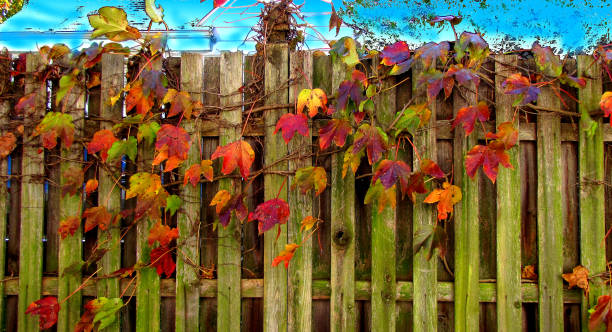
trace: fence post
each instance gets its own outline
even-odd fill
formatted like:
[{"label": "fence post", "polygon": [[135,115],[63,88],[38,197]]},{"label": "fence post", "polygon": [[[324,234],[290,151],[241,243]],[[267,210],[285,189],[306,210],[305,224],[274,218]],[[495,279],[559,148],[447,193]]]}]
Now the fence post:
[{"label": "fence post", "polygon": [[[241,224],[237,218],[232,217],[227,227],[218,224],[218,261],[217,276],[218,284],[217,307],[217,331],[240,331],[241,293]],[[242,104],[242,96],[238,91],[242,84],[243,56],[242,52],[222,52],[220,62],[220,107],[234,106],[230,109],[222,109],[220,115],[223,122],[227,127],[222,128],[219,135],[219,145],[223,146],[241,138],[242,125],[242,106],[237,106]],[[242,182],[240,178],[219,179],[219,190],[227,190],[233,195],[242,191]]]},{"label": "fence post", "polygon": [[[0,280],[3,280],[5,276],[6,256],[6,241],[4,240],[7,236],[7,219],[9,199],[8,190],[8,155],[4,158],[0,159]],[[9,69],[10,67],[10,55],[5,48],[0,54],[0,64],[0,96],[4,95],[9,87],[10,81]],[[0,100],[0,117],[6,124],[10,119],[11,108],[9,100]],[[0,310],[5,311],[6,302],[4,298],[4,282],[0,282]],[[0,328],[5,326],[4,314],[0,314]],[[10,131],[5,127],[0,130],[0,136]]]},{"label": "fence post", "polygon": [[[498,331],[503,332],[517,330],[517,322],[522,322],[521,281],[521,194],[520,151],[520,142],[517,140],[517,146],[507,151],[509,155],[509,160],[515,169],[499,168],[497,179],[497,228],[496,232],[497,250],[497,311]],[[514,55],[496,55],[495,60],[495,97],[496,121],[497,125],[511,120],[516,129],[520,130],[519,118],[515,119],[512,104],[515,96],[503,94],[502,82],[511,75],[518,62],[518,57]]]},{"label": "fence post", "polygon": [[[602,118],[593,120],[598,125],[591,137],[588,133],[588,121],[580,120],[579,137],[579,165],[580,211],[580,264],[588,269],[590,274],[594,274],[606,271],[606,252],[601,246],[606,231],[605,218],[605,189],[603,183],[605,174],[604,167],[604,152]],[[579,89],[579,109],[581,113],[588,113],[599,110],[599,103],[602,93],[602,69],[600,63],[594,63],[593,56],[579,55],[577,59],[578,75],[588,77],[585,88]],[[588,296],[582,296],[582,331],[588,331],[588,309],[596,303],[599,296],[604,294],[604,288],[597,282],[592,282]]]}]

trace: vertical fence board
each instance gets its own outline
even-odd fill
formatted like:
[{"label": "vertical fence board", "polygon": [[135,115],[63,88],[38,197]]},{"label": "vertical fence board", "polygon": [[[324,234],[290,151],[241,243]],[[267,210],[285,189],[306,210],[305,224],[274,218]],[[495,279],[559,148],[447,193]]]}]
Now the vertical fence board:
[{"label": "vertical fence board", "polygon": [[[539,296],[539,325],[541,331],[563,331],[563,301],[562,292],[563,288],[561,276],[563,265],[563,221],[561,167],[561,143],[560,116],[554,113],[539,111],[537,121],[537,203],[538,207],[537,220],[538,246]],[[537,105],[554,109],[560,109],[560,100],[551,87],[543,87]]]},{"label": "vertical fence board", "polygon": [[35,128],[45,114],[46,92],[42,82],[38,81],[32,73],[36,72],[43,64],[40,54],[31,53],[26,55],[26,93],[36,93],[34,110],[32,114],[24,118],[24,136],[22,167],[20,242],[19,275],[19,308],[18,327],[19,331],[38,331],[38,317],[24,314],[30,303],[40,298],[42,282],[42,259],[43,255],[42,240],[44,221],[44,187],[43,183],[44,169],[43,153],[37,153],[40,137],[32,137]]},{"label": "vertical fence board", "polygon": [[[414,331],[432,332],[437,331],[437,258],[428,259],[425,250],[421,250],[413,257],[413,277],[414,289],[419,290],[414,292],[413,309],[413,315]],[[421,158],[428,158],[435,161],[437,159],[435,127],[436,121],[436,103],[434,100],[429,106],[433,114],[423,130],[414,136],[414,144],[420,154]],[[423,198],[421,194],[413,208],[413,241],[424,228],[433,226],[436,222],[435,206],[422,203]],[[413,67],[412,88],[416,103],[426,101],[425,85],[419,86],[417,82],[424,69],[422,61],[417,61]],[[420,169],[419,159],[414,157],[413,169]]]},{"label": "vertical fence board", "polygon": [[[311,331],[312,313],[312,236],[306,239],[308,232],[300,233],[301,222],[305,217],[313,214],[313,200],[312,191],[304,195],[296,188],[290,190],[288,195],[290,210],[290,217],[287,228],[289,243],[301,244],[301,247],[297,249],[288,270],[288,331]],[[297,103],[297,97],[302,88],[308,88],[312,81],[313,57],[311,52],[292,52],[290,62],[290,75],[295,85],[289,87],[289,103]],[[292,171],[302,167],[312,166],[312,131],[307,136],[295,135],[289,143],[289,153],[294,159],[289,160],[289,170]],[[293,177],[289,177],[287,185],[291,189]]]},{"label": "vertical fence board", "polygon": [[[580,263],[589,270],[590,274],[600,273],[606,270],[606,262],[605,251],[600,247],[606,231],[605,218],[605,188],[602,184],[604,180],[604,163],[603,124],[601,118],[596,120],[597,128],[592,136],[587,134],[588,122],[580,121],[579,140],[579,175],[578,182],[580,190]],[[600,65],[593,62],[593,57],[586,56],[578,56],[578,75],[588,77],[586,87],[579,90],[579,109],[581,113],[587,113],[599,110],[599,103],[602,93],[602,70]],[[585,332],[588,328],[588,309],[597,302],[597,297],[604,294],[604,289],[598,282],[592,282],[588,298],[583,296],[582,309],[582,326]]]},{"label": "vertical fence board", "polygon": [[[240,222],[237,218],[232,217],[227,227],[218,224],[218,268],[217,327],[218,331],[240,331],[240,320],[241,298],[240,286],[241,270],[241,227]],[[242,101],[242,96],[238,91],[242,83],[243,56],[241,52],[230,53],[225,51],[221,56],[220,64],[222,69],[220,79],[221,106],[235,106],[233,108],[221,111],[221,119],[225,120],[227,127],[222,130],[218,144],[222,146],[240,139],[242,127],[242,108],[234,105],[240,105]],[[241,192],[242,187],[240,178],[219,180],[219,190],[228,190],[232,195]]]},{"label": "vertical fence board", "polygon": [[[395,207],[385,207],[380,213],[377,206],[373,203],[372,208],[371,234],[372,248],[372,295],[371,302],[372,312],[371,317],[372,331],[395,331],[396,321],[395,295],[396,291],[396,211]],[[396,90],[393,86],[396,81],[391,77],[382,82],[381,88],[382,92],[375,100],[376,119],[379,126],[385,129],[393,122],[396,112]],[[398,158],[393,152],[389,152],[388,159]],[[380,61],[376,56],[373,61],[373,66],[377,66]]]},{"label": "vertical fence board", "polygon": [[[7,241],[4,240],[7,236],[7,227],[9,200],[8,187],[8,156],[0,159],[0,280],[3,280],[5,276],[6,256],[6,249]],[[0,59],[0,97],[7,93],[10,82],[9,70],[10,62],[9,54],[5,49],[0,53],[0,57],[4,57],[6,59]],[[7,310],[8,304],[5,300],[4,289],[4,282],[0,282],[0,328],[5,328],[5,314]],[[5,124],[9,121],[11,110],[9,100],[0,100],[0,119],[4,119]],[[9,131],[7,127],[0,129],[0,135],[3,135]]]},{"label": "vertical fence board", "polygon": [[[498,331],[512,331],[516,329],[516,324],[521,321],[521,245],[520,241],[521,223],[521,175],[519,159],[520,151],[520,145],[518,141],[516,146],[508,151],[510,164],[514,165],[514,169],[500,168],[497,179],[497,229],[496,233],[497,241],[497,311]],[[496,119],[497,125],[505,122],[514,120],[514,110],[512,106],[514,97],[503,93],[502,83],[511,73],[518,62],[517,55],[500,55],[495,57],[495,85]],[[513,123],[516,129],[520,131],[518,117]]]}]

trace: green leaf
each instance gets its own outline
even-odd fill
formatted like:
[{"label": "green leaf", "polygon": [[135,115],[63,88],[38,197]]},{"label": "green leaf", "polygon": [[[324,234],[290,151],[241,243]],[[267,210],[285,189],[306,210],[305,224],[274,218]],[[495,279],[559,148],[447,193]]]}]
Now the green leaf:
[{"label": "green leaf", "polygon": [[373,101],[370,99],[366,99],[359,104],[359,112],[365,112],[363,111],[370,113],[374,112],[375,107]]},{"label": "green leaf", "polygon": [[126,12],[122,9],[115,7],[106,6],[99,9],[97,14],[87,16],[92,27],[95,29],[91,35],[90,39],[93,39],[103,35],[112,41],[119,42],[127,40],[132,40],[140,38],[141,36],[140,32],[135,28],[128,25],[127,16]]},{"label": "green leaf", "polygon": [[77,81],[74,76],[77,75],[79,71],[75,69],[74,71],[68,74],[63,75],[60,79],[59,84],[59,88],[56,95],[56,105],[59,105],[64,96],[76,85]]},{"label": "green leaf", "polygon": [[587,133],[587,137],[590,138],[594,136],[598,126],[598,123],[592,119],[587,111],[583,109],[581,113],[581,116],[580,121],[582,125],[583,129],[581,129]]},{"label": "green leaf", "polygon": [[359,57],[357,51],[357,46],[355,40],[350,37],[344,37],[334,43],[330,51],[334,60],[338,56],[340,56],[342,61],[349,67],[353,67],[360,62]]},{"label": "green leaf", "polygon": [[159,23],[163,21],[163,8],[160,6],[156,7],[155,5],[155,1],[153,0],[145,0],[145,11],[147,15],[153,22],[158,23]]},{"label": "green leaf", "polygon": [[98,326],[98,330],[102,330],[106,327],[110,325],[114,322],[116,318],[116,313],[123,307],[123,302],[121,298],[113,298],[109,299],[104,297],[97,298],[94,305],[97,307],[96,314],[93,321],[95,325],[95,323],[100,322],[100,325]]},{"label": "green leaf", "polygon": [[170,215],[174,215],[178,209],[182,206],[183,202],[181,198],[176,195],[172,195],[167,197],[166,202],[166,210],[170,212]]},{"label": "green leaf", "polygon": [[148,145],[152,145],[155,141],[157,134],[161,127],[160,126],[158,122],[152,121],[153,122],[145,123],[141,124],[138,129],[137,138],[138,142],[140,142],[144,139],[145,139]]},{"label": "green leaf", "polygon": [[124,155],[127,155],[132,161],[136,162],[137,148],[137,140],[132,135],[126,140],[122,140],[114,142],[108,152],[107,162],[111,162]]}]

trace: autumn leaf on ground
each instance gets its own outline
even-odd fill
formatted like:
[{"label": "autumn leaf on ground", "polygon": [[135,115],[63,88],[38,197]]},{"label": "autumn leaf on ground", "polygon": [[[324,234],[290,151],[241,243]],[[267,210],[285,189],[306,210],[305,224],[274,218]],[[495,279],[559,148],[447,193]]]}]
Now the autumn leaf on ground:
[{"label": "autumn leaf on ground", "polygon": [[73,122],[72,115],[59,112],[48,112],[42,120],[37,126],[34,131],[34,136],[41,135],[43,146],[48,149],[53,149],[57,144],[56,140],[59,136],[66,149],[71,146],[74,139],[74,132],[75,128]]},{"label": "autumn leaf on ground", "polygon": [[88,16],[89,22],[94,29],[90,37],[92,39],[103,35],[112,41],[119,42],[129,40],[134,40],[140,38],[141,36],[140,32],[135,28],[128,25],[127,14],[123,9],[115,7],[106,6],[98,9],[98,14],[90,15]]},{"label": "autumn leaf on ground", "polygon": [[499,164],[502,164],[505,168],[513,169],[513,167],[509,160],[509,156],[504,148],[504,143],[499,141],[492,141],[487,146],[477,145],[472,148],[468,153],[465,162],[466,171],[467,175],[473,178],[480,166],[482,166],[485,173],[494,184],[498,173]]},{"label": "autumn leaf on ground", "polygon": [[454,185],[449,184],[448,182],[443,182],[443,189],[435,189],[425,198],[424,202],[430,204],[437,203],[438,219],[443,220],[447,218],[449,213],[450,215],[453,211],[453,206],[457,203],[462,200],[462,194],[460,188]]},{"label": "autumn leaf on ground", "polygon": [[482,122],[489,120],[490,113],[489,109],[485,102],[481,100],[477,105],[464,107],[460,108],[455,118],[452,123],[452,128],[456,128],[454,127],[461,123],[467,136],[473,131],[475,123],[477,119]]},{"label": "autumn leaf on ground", "polygon": [[535,273],[535,269],[534,265],[527,265],[522,268],[521,277],[523,279],[533,280],[537,280],[538,278],[537,274]]},{"label": "autumn leaf on ground", "polygon": [[383,153],[387,150],[388,138],[385,132],[380,127],[373,127],[368,124],[362,124],[359,128],[355,136],[355,140],[353,144],[353,153],[356,154],[362,150],[365,149],[368,159],[370,165],[377,162],[381,157]]},{"label": "autumn leaf on ground", "polygon": [[275,267],[284,261],[285,268],[287,269],[289,265],[290,260],[292,259],[297,248],[301,247],[300,246],[294,243],[290,243],[285,245],[285,249],[276,257],[273,259],[272,263],[272,267]]},{"label": "autumn leaf on ground", "polygon": [[361,151],[356,154],[353,153],[353,147],[349,145],[348,150],[344,151],[343,163],[342,174],[342,178],[346,177],[347,171],[350,169],[354,175],[355,174],[361,162],[361,158],[364,156],[364,151]]},{"label": "autumn leaf on ground", "polygon": [[200,164],[194,164],[189,167],[185,172],[184,180],[183,184],[186,185],[190,182],[194,188],[200,182],[200,178],[202,174],[208,181],[213,181],[213,175],[212,160],[202,160]]},{"label": "autumn leaf on ground", "polygon": [[9,132],[8,132],[0,136],[0,160],[6,158],[15,148],[17,139],[13,133]]},{"label": "autumn leaf on ground", "polygon": [[381,57],[382,59],[381,64],[388,66],[394,66],[389,73],[389,75],[398,75],[403,73],[409,70],[411,66],[414,59],[411,56],[410,50],[407,44],[403,41],[399,41],[391,45],[386,46],[381,53]]},{"label": "autumn leaf on ground", "polygon": [[327,97],[325,93],[322,89],[316,88],[314,89],[304,89],[299,93],[297,103],[296,109],[298,114],[303,114],[304,107],[308,107],[308,114],[311,118],[318,114],[318,110],[322,109],[323,112],[327,112]]},{"label": "autumn leaf on ground", "polygon": [[178,238],[179,234],[177,228],[171,228],[167,225],[162,225],[161,221],[159,221],[150,229],[148,237],[148,243],[151,247],[157,240],[161,246],[168,246],[171,241]]},{"label": "autumn leaf on ground", "polygon": [[60,221],[60,226],[59,224],[58,232],[60,235],[62,240],[66,238],[69,235],[74,235],[76,231],[79,227],[80,226],[81,218],[77,216],[70,216]]},{"label": "autumn leaf on ground", "polygon": [[317,196],[322,193],[325,189],[327,185],[327,175],[325,170],[323,167],[319,167],[309,166],[297,170],[295,175],[294,182],[291,187],[293,189],[298,186],[303,195],[304,194],[311,189],[315,189],[315,195]]},{"label": "autumn leaf on ground", "polygon": [[379,213],[382,212],[385,207],[389,206],[394,209],[396,205],[396,188],[395,184],[389,188],[385,188],[379,179],[374,185],[370,185],[364,199],[364,204],[369,205],[377,201],[378,211]]},{"label": "autumn leaf on ground", "polygon": [[58,314],[60,307],[56,297],[48,296],[35,301],[29,304],[25,312],[25,313],[33,316],[38,314],[39,318],[39,328],[42,330],[50,328],[56,324],[58,318]]},{"label": "autumn leaf on ground", "polygon": [[288,203],[282,199],[276,198],[260,204],[256,207],[255,211],[250,213],[248,220],[250,221],[259,220],[258,228],[260,235],[272,228],[277,224],[281,225],[287,222],[290,212]]},{"label": "autumn leaf on ground", "polygon": [[336,30],[336,37],[338,34],[340,29],[343,22],[343,21],[339,16],[336,11],[332,2],[331,6],[332,8],[332,12],[329,21],[329,31],[330,31],[335,28]]},{"label": "autumn leaf on ground", "polygon": [[612,303],[610,295],[602,295],[598,297],[596,306],[589,310],[590,314],[588,325],[590,331],[595,331],[600,325],[605,324],[607,332],[612,331]]},{"label": "autumn leaf on ground", "polygon": [[166,246],[160,246],[152,250],[150,254],[151,263],[156,269],[157,273],[161,278],[162,274],[166,274],[166,278],[169,278],[175,270],[176,265],[172,257],[170,249]]},{"label": "autumn leaf on ground", "polygon": [[538,96],[540,93],[540,88],[534,85],[532,85],[528,78],[523,76],[519,73],[513,74],[504,81],[501,86],[504,90],[504,94],[518,95],[518,98],[514,101],[513,106],[521,105],[525,105],[532,102],[537,100]]},{"label": "autumn leaf on ground", "polygon": [[84,307],[85,311],[81,317],[75,328],[75,332],[90,332],[94,330],[94,325],[98,324],[96,331],[100,331],[112,324],[118,317],[118,312],[123,306],[123,302],[121,298],[112,298],[100,297],[86,303]]},{"label": "autumn leaf on ground", "polygon": [[169,195],[165,188],[161,184],[161,179],[159,175],[144,172],[140,172],[131,176],[129,180],[130,186],[126,192],[126,200],[137,196],[137,202],[135,210],[135,219],[138,220],[146,214],[153,220],[159,220],[161,217],[161,208],[166,206],[167,202],[167,198]]},{"label": "autumn leaf on ground", "polygon": [[83,170],[78,167],[74,166],[70,166],[62,173],[61,186],[61,192],[63,198],[66,194],[70,194],[70,196],[74,196],[82,187],[84,180],[84,174]]},{"label": "autumn leaf on ground", "polygon": [[555,55],[550,47],[542,47],[537,41],[532,44],[532,49],[537,67],[541,71],[546,75],[554,77],[559,77],[561,74],[563,69],[563,65],[559,57],[560,56]]},{"label": "autumn leaf on ground", "polygon": [[237,218],[242,221],[247,217],[248,211],[244,203],[242,194],[236,194],[232,196],[227,190],[221,190],[216,193],[211,202],[209,206],[216,206],[216,212],[219,217],[219,221],[223,227],[227,227],[230,221],[231,212],[234,211]]},{"label": "autumn leaf on ground", "polygon": [[238,167],[241,175],[243,179],[247,179],[250,171],[250,168],[255,158],[255,154],[250,144],[244,140],[239,140],[224,146],[218,146],[212,155],[211,159],[214,160],[220,157],[223,157],[222,173],[226,175],[231,173]]},{"label": "autumn leaf on ground", "polygon": [[612,91],[607,91],[601,96],[600,103],[600,107],[604,113],[604,117],[609,117],[610,119],[610,126],[612,126]]},{"label": "autumn leaf on ground", "polygon": [[399,180],[401,191],[405,194],[408,189],[411,170],[409,166],[404,161],[394,161],[386,159],[380,162],[376,168],[371,183],[376,184],[378,178],[385,189],[392,188]]},{"label": "autumn leaf on ground", "polygon": [[137,151],[137,140],[132,135],[126,140],[119,140],[114,142],[111,147],[108,151],[108,155],[106,161],[109,163],[111,163],[124,155],[128,156],[132,161],[136,161]]},{"label": "autumn leaf on ground", "polygon": [[311,216],[306,216],[301,222],[300,232],[306,231],[311,229],[317,224],[323,222],[321,219]]},{"label": "autumn leaf on ground", "polygon": [[98,186],[98,180],[94,179],[89,179],[91,180],[88,180],[85,186],[85,191],[88,195],[92,193],[97,190]]},{"label": "autumn leaf on ground", "polygon": [[187,157],[190,145],[190,135],[183,128],[169,124],[163,124],[157,134],[157,139],[155,147],[157,154],[152,163],[154,165],[158,165],[166,159],[166,163],[164,169],[164,173],[172,170],[179,166]]},{"label": "autumn leaf on ground", "polygon": [[514,127],[512,122],[504,122],[499,125],[496,133],[492,133],[490,132],[486,134],[486,138],[496,140],[503,144],[505,150],[512,148],[517,143],[519,134],[517,129]]},{"label": "autumn leaf on ground", "polygon": [[102,230],[107,230],[110,224],[112,216],[107,210],[105,206],[98,206],[96,207],[92,207],[87,209],[83,212],[82,217],[85,218],[85,222],[84,231],[87,232],[91,230],[97,226]]},{"label": "autumn leaf on ground", "polygon": [[168,89],[166,94],[164,97],[162,102],[163,104],[170,103],[170,108],[168,111],[167,117],[172,117],[181,114],[183,114],[186,119],[190,119],[192,112],[194,103],[192,99],[188,92],[184,91],[178,91],[174,89]]},{"label": "autumn leaf on ground", "polygon": [[100,151],[100,156],[103,161],[106,161],[108,157],[108,151],[117,140],[117,139],[111,130],[105,129],[98,131],[94,133],[92,140],[87,146],[88,153],[93,154]]},{"label": "autumn leaf on ground", "polygon": [[290,113],[285,114],[278,120],[274,134],[277,134],[278,130],[282,130],[282,137],[287,144],[293,137],[296,132],[300,133],[303,136],[307,136],[309,132],[308,124],[308,120],[306,116],[301,112],[296,114]]},{"label": "autumn leaf on ground", "polygon": [[562,275],[563,279],[568,282],[569,286],[567,287],[570,289],[575,286],[583,289],[586,297],[588,296],[589,290],[589,283],[588,276],[589,278],[589,273],[588,269],[583,266],[579,265],[574,267],[572,273],[566,273]]},{"label": "autumn leaf on ground", "polygon": [[347,136],[352,132],[352,128],[348,120],[344,119],[332,119],[327,122],[327,124],[319,130],[319,145],[321,150],[325,150],[331,145],[332,141],[339,147],[343,147],[346,141]]}]

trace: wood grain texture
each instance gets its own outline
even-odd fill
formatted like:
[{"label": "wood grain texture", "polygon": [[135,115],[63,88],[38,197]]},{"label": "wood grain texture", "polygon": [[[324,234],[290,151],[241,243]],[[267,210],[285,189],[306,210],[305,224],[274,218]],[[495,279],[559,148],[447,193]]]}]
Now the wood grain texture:
[{"label": "wood grain texture", "polygon": [[[9,210],[8,173],[8,157],[0,159],[0,280],[4,279],[6,271],[7,259],[7,241],[3,241],[7,236],[7,225]],[[10,84],[10,76],[8,70],[10,63],[9,53],[4,49],[0,54],[5,59],[0,59],[0,95],[6,93]],[[9,100],[0,100],[0,119],[10,119],[11,109]],[[5,300],[4,289],[4,283],[0,281],[0,311],[5,313],[7,304]],[[0,314],[0,327],[4,327],[6,319],[4,314]],[[4,135],[9,130],[1,129],[0,135]]]}]

